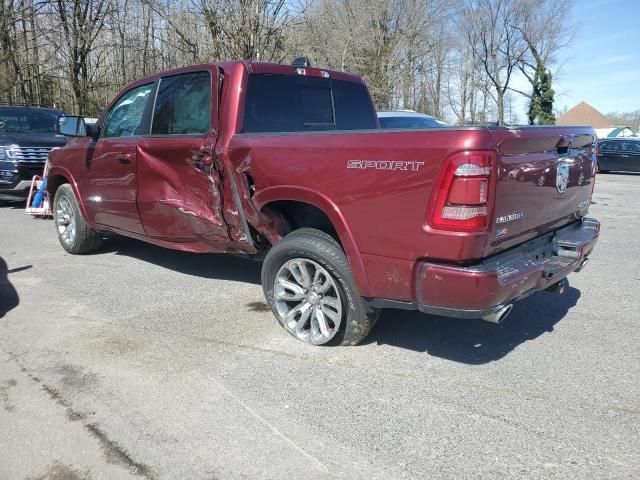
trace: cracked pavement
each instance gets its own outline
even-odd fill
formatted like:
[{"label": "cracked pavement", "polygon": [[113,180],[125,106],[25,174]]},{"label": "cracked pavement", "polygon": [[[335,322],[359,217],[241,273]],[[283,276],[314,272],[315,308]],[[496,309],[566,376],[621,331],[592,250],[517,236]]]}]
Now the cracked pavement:
[{"label": "cracked pavement", "polygon": [[450,319],[400,311],[386,311],[364,346],[324,349],[305,345],[283,332],[263,302],[258,263],[227,255],[200,255],[172,251],[122,238],[108,239],[99,254],[71,257],[58,244],[52,222],[27,217],[18,206],[0,205],[0,365],[0,479],[66,479],[175,478],[210,479],[447,478],[633,479],[640,478],[640,329],[640,242],[640,175],[598,175],[591,215],[602,221],[602,235],[587,269],[568,278],[571,286],[562,297],[541,292],[517,304],[511,316],[501,325]]}]

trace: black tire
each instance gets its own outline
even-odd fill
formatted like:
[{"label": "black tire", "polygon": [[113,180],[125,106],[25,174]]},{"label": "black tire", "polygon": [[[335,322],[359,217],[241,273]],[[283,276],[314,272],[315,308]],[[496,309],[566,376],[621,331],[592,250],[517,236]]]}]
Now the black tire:
[{"label": "black tire", "polygon": [[[59,240],[62,246],[68,253],[75,254],[86,254],[97,250],[101,246],[102,240],[101,235],[90,227],[83,218],[73,191],[69,184],[63,184],[57,190],[54,198],[53,209],[54,221]],[[58,212],[62,204],[71,209],[73,215],[72,219],[75,223],[75,232],[72,238],[65,239],[61,230],[61,225],[58,216]]]},{"label": "black tire", "polygon": [[288,261],[298,258],[307,259],[320,265],[330,274],[340,292],[340,296],[342,303],[342,316],[339,328],[331,340],[323,345],[356,345],[364,340],[378,319],[381,310],[367,310],[366,306],[356,287],[348,261],[342,249],[336,240],[329,235],[319,230],[308,228],[302,228],[292,232],[270,249],[265,258],[262,269],[262,285],[266,299],[274,314],[283,327],[293,335],[282,323],[276,308],[276,301],[274,295],[274,285],[278,272]]},{"label": "black tire", "polygon": [[598,163],[598,173],[605,173],[603,174],[609,173],[609,170],[607,170],[600,168],[600,166]]}]

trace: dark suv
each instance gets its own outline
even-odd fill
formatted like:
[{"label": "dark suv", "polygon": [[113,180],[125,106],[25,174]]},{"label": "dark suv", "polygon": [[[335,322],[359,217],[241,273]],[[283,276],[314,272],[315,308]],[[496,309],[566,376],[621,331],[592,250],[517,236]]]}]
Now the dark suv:
[{"label": "dark suv", "polygon": [[32,177],[36,175],[42,175],[44,166],[49,152],[52,148],[64,146],[66,142],[64,137],[56,134],[56,123],[59,116],[64,115],[63,111],[56,109],[30,106],[8,105],[0,105],[0,195],[25,196],[28,191]]},{"label": "dark suv", "polygon": [[600,172],[605,173],[612,171],[640,172],[640,138],[632,137],[624,138],[610,138],[599,140],[596,144],[596,151],[598,168]]}]

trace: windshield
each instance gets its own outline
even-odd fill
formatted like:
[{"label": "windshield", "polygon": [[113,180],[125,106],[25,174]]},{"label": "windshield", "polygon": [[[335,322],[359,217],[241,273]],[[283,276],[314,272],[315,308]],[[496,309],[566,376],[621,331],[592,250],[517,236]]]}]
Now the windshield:
[{"label": "windshield", "polygon": [[39,132],[49,131],[54,132],[56,129],[57,118],[63,113],[53,110],[22,108],[0,108],[0,131]]}]

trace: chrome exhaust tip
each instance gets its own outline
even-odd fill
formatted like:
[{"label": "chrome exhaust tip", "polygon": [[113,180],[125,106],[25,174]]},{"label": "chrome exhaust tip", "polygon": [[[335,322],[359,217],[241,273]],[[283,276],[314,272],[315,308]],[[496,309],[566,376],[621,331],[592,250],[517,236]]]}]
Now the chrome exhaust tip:
[{"label": "chrome exhaust tip", "polygon": [[589,263],[590,259],[591,258],[587,257],[583,259],[579,266],[575,271],[575,272],[579,272],[585,268],[588,263]]},{"label": "chrome exhaust tip", "polygon": [[499,307],[491,313],[481,318],[484,320],[492,323],[499,324],[509,315],[513,307],[512,303]]}]

